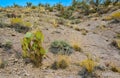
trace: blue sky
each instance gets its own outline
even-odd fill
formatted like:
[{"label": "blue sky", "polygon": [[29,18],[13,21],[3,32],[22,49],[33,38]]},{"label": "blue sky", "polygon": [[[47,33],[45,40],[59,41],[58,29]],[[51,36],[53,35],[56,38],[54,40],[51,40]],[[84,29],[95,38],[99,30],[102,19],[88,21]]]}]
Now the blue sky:
[{"label": "blue sky", "polygon": [[35,5],[37,5],[39,3],[44,3],[42,4],[48,3],[52,4],[52,5],[57,3],[60,2],[64,5],[66,5],[64,6],[70,5],[72,0],[0,0],[0,6],[5,7],[6,6],[10,6],[14,4],[12,3],[15,3],[23,6],[26,5],[26,2],[31,2]]}]

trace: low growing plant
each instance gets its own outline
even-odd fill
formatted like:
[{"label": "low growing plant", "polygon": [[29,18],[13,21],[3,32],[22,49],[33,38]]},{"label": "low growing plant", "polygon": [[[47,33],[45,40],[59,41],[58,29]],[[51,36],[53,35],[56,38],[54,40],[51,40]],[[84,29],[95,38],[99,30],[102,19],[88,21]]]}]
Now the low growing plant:
[{"label": "low growing plant", "polygon": [[54,26],[55,28],[59,26],[58,23],[56,19],[53,19],[52,24],[53,24],[53,28]]},{"label": "low growing plant", "polygon": [[7,66],[7,61],[4,60],[0,58],[0,68],[5,68],[6,64]]},{"label": "low growing plant", "polygon": [[81,62],[81,66],[85,68],[86,69],[88,73],[92,73],[97,65],[95,61],[93,60],[92,59],[89,54],[87,57],[87,59],[86,59]]},{"label": "low growing plant", "polygon": [[20,33],[25,33],[29,31],[31,26],[33,25],[29,22],[25,22],[21,19],[23,18],[13,18],[12,17],[11,22],[10,28],[14,28],[15,30],[16,31]]},{"label": "low growing plant", "polygon": [[12,18],[11,20],[11,24],[23,24],[23,20],[20,18]]},{"label": "low growing plant", "polygon": [[72,46],[71,46],[67,43],[64,41],[55,41],[51,43],[50,47],[50,51],[55,54],[69,55],[73,53],[73,49]]},{"label": "low growing plant", "polygon": [[46,52],[42,45],[43,39],[44,41],[44,36],[42,32],[39,30],[37,30],[33,32],[27,32],[25,36],[22,40],[22,44],[21,42],[22,46],[22,50],[23,50],[22,54],[23,58],[29,58],[32,62],[33,63],[37,66],[41,66],[42,65],[43,57],[45,56]]},{"label": "low growing plant", "polygon": [[21,24],[19,25],[21,25],[30,27],[31,25],[31,23],[29,22],[24,22],[22,18],[12,18],[11,21],[11,25]]},{"label": "low growing plant", "polygon": [[114,13],[112,13],[111,17],[114,19],[120,19],[120,11]]},{"label": "low growing plant", "polygon": [[120,67],[117,66],[113,63],[110,64],[110,68],[113,72],[117,72],[120,73]]},{"label": "low growing plant", "polygon": [[111,44],[117,48],[120,49],[120,33],[117,33],[115,38],[117,38],[113,40]]},{"label": "low growing plant", "polygon": [[119,50],[120,48],[120,39],[115,39],[112,43],[112,45],[118,48]]},{"label": "low growing plant", "polygon": [[57,60],[53,63],[51,68],[56,69],[64,69],[68,67],[70,63],[69,57],[64,55],[60,55],[59,57],[58,55],[58,60]]},{"label": "low growing plant", "polygon": [[75,51],[79,51],[80,53],[81,49],[81,48],[79,44],[75,42],[72,44],[72,46]]},{"label": "low growing plant", "polygon": [[7,41],[3,46],[5,49],[6,50],[10,50],[12,47],[12,42],[11,41]]}]

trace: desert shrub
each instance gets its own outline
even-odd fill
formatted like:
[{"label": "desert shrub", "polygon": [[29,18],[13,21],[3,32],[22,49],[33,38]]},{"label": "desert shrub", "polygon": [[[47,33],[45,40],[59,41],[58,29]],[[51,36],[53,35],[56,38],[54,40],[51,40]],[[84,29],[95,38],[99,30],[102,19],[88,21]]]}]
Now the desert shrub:
[{"label": "desert shrub", "polygon": [[32,3],[31,2],[27,2],[26,5],[27,7],[31,7],[32,5]]},{"label": "desert shrub", "polygon": [[78,19],[74,20],[72,20],[71,23],[74,24],[79,24],[81,21]]},{"label": "desert shrub", "polygon": [[0,59],[0,68],[4,68],[6,66],[7,62],[2,59]]},{"label": "desert shrub", "polygon": [[80,31],[80,28],[79,27],[75,27],[76,32],[77,31]]},{"label": "desert shrub", "polygon": [[104,3],[105,7],[106,6],[110,5],[111,1],[112,0],[105,0]]},{"label": "desert shrub", "polygon": [[118,32],[116,35],[116,39],[113,40],[111,44],[113,45],[111,46],[114,46],[118,48],[119,50],[120,48],[120,34]]},{"label": "desert shrub", "polygon": [[102,68],[97,64],[97,60],[94,58],[89,54],[87,54],[87,59],[83,60],[80,64],[82,66],[82,70],[78,73],[83,77],[81,78],[98,78],[98,74],[96,72],[97,69],[101,69],[100,70],[104,68]]},{"label": "desert shrub", "polygon": [[88,73],[92,73],[97,65],[95,61],[92,59],[90,55],[87,55],[87,59],[83,60],[80,65],[86,69]]},{"label": "desert shrub", "polygon": [[80,29],[80,30],[82,34],[82,35],[86,35],[88,32],[88,30],[87,30],[83,28],[84,29]]},{"label": "desert shrub", "polygon": [[81,6],[80,6],[85,15],[89,15],[90,11],[90,6],[86,3],[88,2],[82,1]]},{"label": "desert shrub", "polygon": [[45,12],[45,7],[40,6],[39,8],[40,12]]},{"label": "desert shrub", "polygon": [[120,17],[120,11],[116,12],[115,12],[110,15],[103,18],[103,20],[108,21],[114,19],[117,21],[119,21]]},{"label": "desert shrub", "polygon": [[16,24],[20,24],[21,25],[30,27],[31,25],[31,23],[29,22],[22,21],[24,20],[21,18],[13,18],[11,19],[11,23],[12,25]]},{"label": "desert shrub", "polygon": [[119,67],[114,63],[112,63],[114,62],[110,63],[109,67],[111,71],[112,70],[114,72],[116,72],[120,73],[120,67]]},{"label": "desert shrub", "polygon": [[113,39],[112,45],[118,48],[119,50],[120,48],[120,39],[115,39],[114,41]]},{"label": "desert shrub", "polygon": [[51,12],[55,9],[54,8],[53,6],[50,6],[50,4],[45,4],[44,8],[45,6],[45,10],[47,10]]},{"label": "desert shrub", "polygon": [[11,24],[23,24],[23,20],[20,18],[12,18],[11,20]]},{"label": "desert shrub", "polygon": [[88,72],[92,72],[94,70],[95,66],[95,62],[94,61],[90,59],[85,59],[87,60],[82,61],[81,66],[85,67]]},{"label": "desert shrub", "polygon": [[61,3],[57,3],[55,6],[58,11],[61,11],[64,7]]},{"label": "desert shrub", "polygon": [[22,25],[29,27],[31,27],[32,26],[30,22],[24,22],[24,24]]},{"label": "desert shrub", "polygon": [[8,27],[10,25],[0,22],[0,28]]},{"label": "desert shrub", "polygon": [[55,54],[69,55],[73,53],[73,48],[67,43],[63,41],[55,41],[51,43],[50,47],[50,51]]},{"label": "desert shrub", "polygon": [[35,9],[37,8],[37,6],[33,6],[30,8]]},{"label": "desert shrub", "polygon": [[120,21],[120,11],[116,12],[115,12],[111,14],[111,17],[117,21]]},{"label": "desert shrub", "polygon": [[0,48],[3,48],[5,50],[10,50],[12,47],[13,46],[11,41],[7,41],[4,43],[0,43]]},{"label": "desert shrub", "polygon": [[113,72],[119,72],[120,74],[120,67],[112,66],[111,69]]},{"label": "desert shrub", "polygon": [[72,45],[72,46],[75,51],[80,51],[78,52],[82,51],[80,45],[78,43],[74,42]]},{"label": "desert shrub", "polygon": [[30,22],[25,22],[21,19],[23,18],[12,18],[11,20],[11,24],[10,28],[14,28],[15,30],[16,31],[20,33],[25,33],[29,31],[31,26],[32,26]]},{"label": "desert shrub", "polygon": [[5,50],[10,50],[12,47],[12,42],[10,41],[6,41],[5,45],[4,43],[3,46]]},{"label": "desert shrub", "polygon": [[50,7],[47,9],[51,12],[55,11],[54,10],[54,7]]},{"label": "desert shrub", "polygon": [[44,39],[44,36],[40,30],[37,30],[33,32],[27,32],[25,36],[22,40],[22,44],[21,42],[22,46],[22,50],[23,50],[22,54],[23,58],[29,58],[34,65],[37,66],[41,66],[42,64],[43,58],[46,53],[45,49],[42,47],[42,43]]},{"label": "desert shrub", "polygon": [[71,28],[72,28],[71,25],[72,27],[71,22],[72,21],[66,21],[65,25]]},{"label": "desert shrub", "polygon": [[55,19],[52,20],[53,27],[55,27],[55,28],[59,26],[58,23],[59,22]]},{"label": "desert shrub", "polygon": [[120,33],[118,33],[116,37],[120,39]]},{"label": "desert shrub", "polygon": [[73,27],[76,31],[80,31],[81,30],[77,25],[73,25]]},{"label": "desert shrub", "polygon": [[64,25],[65,24],[65,20],[63,18],[59,18],[55,20],[59,21],[58,22],[58,24],[60,24]]},{"label": "desert shrub", "polygon": [[112,18],[111,16],[107,16],[103,18],[104,21],[108,21],[113,19]]},{"label": "desert shrub", "polygon": [[16,14],[12,13],[11,14],[7,13],[6,16],[9,18],[16,18],[18,16]]},{"label": "desert shrub", "polygon": [[54,69],[64,69],[68,67],[70,63],[69,57],[64,55],[60,56],[58,56],[58,60],[57,60],[53,63],[51,68]]},{"label": "desert shrub", "polygon": [[60,17],[62,17],[66,19],[71,19],[71,17],[73,13],[73,11],[71,10],[66,9],[63,11],[59,13],[61,14]]},{"label": "desert shrub", "polygon": [[21,6],[15,3],[13,5],[14,8],[20,8]]},{"label": "desert shrub", "polygon": [[9,27],[15,29],[15,31],[21,33],[25,33],[29,31],[31,29],[29,27],[19,24],[14,24]]}]

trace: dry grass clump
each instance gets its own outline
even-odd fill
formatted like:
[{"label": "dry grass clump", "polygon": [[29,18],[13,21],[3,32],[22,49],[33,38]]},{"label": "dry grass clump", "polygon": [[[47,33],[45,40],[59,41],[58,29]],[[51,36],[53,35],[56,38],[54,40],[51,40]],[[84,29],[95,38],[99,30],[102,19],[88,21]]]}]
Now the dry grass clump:
[{"label": "dry grass clump", "polygon": [[112,42],[112,46],[113,45],[119,49],[120,49],[120,39],[116,39]]},{"label": "dry grass clump", "polygon": [[78,73],[84,78],[89,78],[90,77],[91,78],[96,77],[94,78],[99,78],[96,76],[98,76],[96,72],[98,71],[96,71],[98,66],[98,65],[95,59],[92,58],[94,57],[91,57],[88,53],[87,55],[87,59],[83,60],[80,64],[82,66],[82,70]]},{"label": "dry grass clump", "polygon": [[116,12],[115,12],[111,14],[111,17],[114,19],[120,19],[120,11]]},{"label": "dry grass clump", "polygon": [[71,21],[67,21],[66,24],[66,26],[69,26],[67,27],[71,26]]},{"label": "dry grass clump", "polygon": [[66,23],[66,20],[62,18],[57,18],[59,19],[56,19],[58,23],[58,24],[63,25]]},{"label": "dry grass clump", "polygon": [[73,28],[77,31],[80,31],[80,28],[78,27]]},{"label": "dry grass clump", "polygon": [[120,19],[120,11],[116,12],[115,12],[110,15],[107,16],[103,18],[103,20],[108,21],[113,19],[118,20]]},{"label": "dry grass clump", "polygon": [[120,73],[120,66],[119,68],[116,64],[115,66],[115,63],[111,63],[109,67],[110,67],[110,70],[114,71],[112,72],[116,72]]},{"label": "dry grass clump", "polygon": [[28,26],[28,27],[32,26],[30,22],[24,22],[22,18],[12,18],[11,21],[11,25],[19,24],[24,26]]},{"label": "dry grass clump", "polygon": [[116,36],[116,40],[115,38],[111,44],[119,49],[120,49],[120,33],[117,33]]},{"label": "dry grass clump", "polygon": [[4,68],[6,65],[6,61],[4,61],[4,60],[0,58],[0,68]]},{"label": "dry grass clump", "polygon": [[78,52],[82,51],[81,48],[81,47],[77,42],[73,42],[72,45],[72,46],[75,51],[80,51]]},{"label": "dry grass clump", "polygon": [[44,13],[45,11],[45,7],[40,6],[39,9],[40,13]]},{"label": "dry grass clump", "polygon": [[58,23],[59,22],[55,19],[53,19],[52,22],[53,27],[56,28],[59,26]]},{"label": "dry grass clump", "polygon": [[57,60],[53,63],[51,68],[56,69],[64,69],[68,67],[70,63],[70,60],[68,56],[63,55],[59,55]]},{"label": "dry grass clump", "polygon": [[23,20],[20,18],[12,18],[11,20],[11,24],[23,24]]},{"label": "dry grass clump", "polygon": [[113,19],[112,18],[111,16],[107,16],[103,18],[104,21],[108,21]]},{"label": "dry grass clump", "polygon": [[80,30],[82,34],[83,35],[87,35],[88,31],[89,30],[87,30],[83,28],[84,29],[80,29]]},{"label": "dry grass clump", "polygon": [[10,28],[16,29],[14,30],[20,33],[25,33],[29,31],[31,26],[33,25],[29,22],[24,22],[22,18],[13,18],[12,17],[11,22]]},{"label": "dry grass clump", "polygon": [[90,73],[94,71],[96,64],[96,62],[88,58],[86,59],[81,62],[81,66],[83,67]]}]

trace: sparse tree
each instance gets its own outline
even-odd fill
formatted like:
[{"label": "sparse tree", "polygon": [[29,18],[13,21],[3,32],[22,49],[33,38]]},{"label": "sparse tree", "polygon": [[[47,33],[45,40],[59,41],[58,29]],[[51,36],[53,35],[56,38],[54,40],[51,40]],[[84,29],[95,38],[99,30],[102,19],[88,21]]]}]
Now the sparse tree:
[{"label": "sparse tree", "polygon": [[13,6],[14,7],[20,7],[18,4],[14,3]]},{"label": "sparse tree", "polygon": [[25,3],[27,4],[27,7],[31,7],[32,5],[32,3],[30,2]]},{"label": "sparse tree", "polygon": [[38,6],[40,6],[44,7],[45,5],[41,3],[39,3]]},{"label": "sparse tree", "polygon": [[118,0],[112,0],[114,1],[113,4],[114,5],[120,1]]}]

